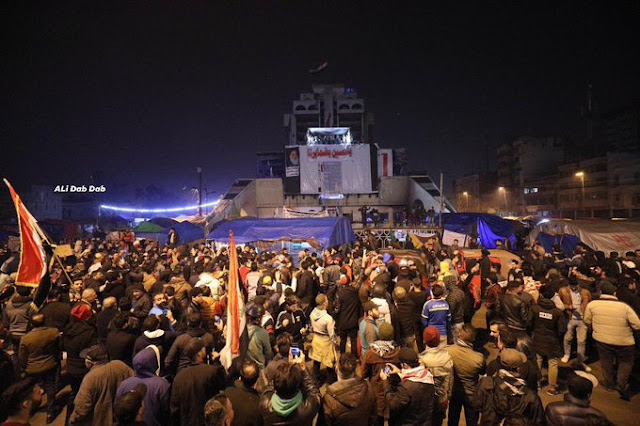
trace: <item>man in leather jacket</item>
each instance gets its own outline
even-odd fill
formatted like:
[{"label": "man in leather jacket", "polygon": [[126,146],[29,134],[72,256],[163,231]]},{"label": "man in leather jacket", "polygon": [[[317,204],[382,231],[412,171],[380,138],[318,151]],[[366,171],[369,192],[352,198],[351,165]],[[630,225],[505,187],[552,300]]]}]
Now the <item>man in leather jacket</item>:
[{"label": "man in leather jacket", "polygon": [[530,325],[531,319],[531,312],[529,304],[520,297],[523,287],[523,283],[520,279],[516,279],[507,285],[506,289],[506,293],[502,296],[498,305],[498,313],[513,332],[517,334],[524,334]]}]

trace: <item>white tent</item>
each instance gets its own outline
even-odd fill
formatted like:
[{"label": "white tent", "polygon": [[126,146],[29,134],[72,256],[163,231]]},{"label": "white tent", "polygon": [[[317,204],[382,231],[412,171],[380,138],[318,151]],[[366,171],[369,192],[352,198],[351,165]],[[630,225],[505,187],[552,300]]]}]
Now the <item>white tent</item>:
[{"label": "white tent", "polygon": [[627,220],[601,220],[595,219],[591,220],[585,219],[581,220],[559,219],[545,219],[538,223],[531,232],[528,237],[529,243],[533,243],[537,239],[539,234],[543,233],[551,235],[560,235],[564,234],[574,235],[579,238],[581,242],[595,250],[600,250],[606,253],[613,251],[623,254],[628,251],[633,251],[640,248],[640,222]]}]

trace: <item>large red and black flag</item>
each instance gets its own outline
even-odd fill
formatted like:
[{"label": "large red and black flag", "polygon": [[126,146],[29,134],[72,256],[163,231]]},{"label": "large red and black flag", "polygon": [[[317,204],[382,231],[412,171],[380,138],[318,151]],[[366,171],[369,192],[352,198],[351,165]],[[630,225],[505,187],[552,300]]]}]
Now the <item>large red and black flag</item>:
[{"label": "large red and black flag", "polygon": [[34,287],[38,288],[34,302],[37,306],[39,301],[43,302],[50,289],[49,273],[48,272],[51,249],[46,235],[42,230],[33,216],[26,208],[19,196],[9,182],[5,178],[4,181],[10,192],[16,211],[20,236],[20,261],[15,282],[16,285]]},{"label": "large red and black flag", "polygon": [[220,360],[223,366],[228,370],[234,358],[239,357],[244,357],[248,343],[248,338],[246,322],[245,307],[242,291],[240,287],[238,258],[233,231],[230,231],[229,242],[229,263],[228,286],[227,316],[226,329],[226,343],[220,354]]}]

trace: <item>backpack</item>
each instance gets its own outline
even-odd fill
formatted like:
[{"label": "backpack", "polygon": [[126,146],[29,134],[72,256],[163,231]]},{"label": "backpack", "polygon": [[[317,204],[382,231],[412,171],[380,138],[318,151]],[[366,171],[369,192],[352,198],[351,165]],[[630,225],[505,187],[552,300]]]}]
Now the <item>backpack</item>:
[{"label": "backpack", "polygon": [[494,388],[492,402],[497,418],[501,420],[501,424],[516,426],[526,426],[534,424],[532,420],[523,415],[521,411],[524,404],[523,399],[527,395],[513,394],[510,388],[501,380],[497,376],[493,378]]}]

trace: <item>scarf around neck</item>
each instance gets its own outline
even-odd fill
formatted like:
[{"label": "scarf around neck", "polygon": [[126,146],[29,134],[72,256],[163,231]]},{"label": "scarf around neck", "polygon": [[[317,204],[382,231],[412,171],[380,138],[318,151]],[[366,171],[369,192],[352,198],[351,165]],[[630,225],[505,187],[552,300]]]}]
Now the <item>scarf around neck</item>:
[{"label": "scarf around neck", "polygon": [[282,417],[287,417],[297,409],[301,404],[303,399],[302,394],[299,390],[295,396],[289,399],[284,399],[280,397],[277,393],[274,393],[271,399],[271,405],[275,413]]}]

